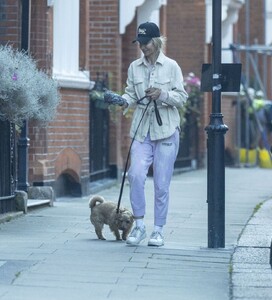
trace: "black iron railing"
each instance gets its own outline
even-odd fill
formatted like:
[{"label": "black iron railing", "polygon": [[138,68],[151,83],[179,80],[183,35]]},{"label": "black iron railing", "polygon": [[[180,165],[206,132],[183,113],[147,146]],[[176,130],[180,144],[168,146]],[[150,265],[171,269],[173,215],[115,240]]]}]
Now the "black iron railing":
[{"label": "black iron railing", "polygon": [[16,184],[16,174],[15,143],[15,129],[14,124],[7,121],[0,121],[0,182],[0,213],[4,213],[15,210],[15,200],[14,200]]},{"label": "black iron railing", "polygon": [[101,76],[97,74],[96,84],[90,95],[90,161],[90,182],[110,177],[111,173],[109,162],[109,112],[104,102],[104,88],[108,88],[108,80],[107,73]]}]

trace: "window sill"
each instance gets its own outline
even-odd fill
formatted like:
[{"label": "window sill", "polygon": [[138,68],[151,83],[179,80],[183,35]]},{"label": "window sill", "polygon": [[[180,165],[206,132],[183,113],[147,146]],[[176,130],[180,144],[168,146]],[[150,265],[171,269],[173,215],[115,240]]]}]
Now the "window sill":
[{"label": "window sill", "polygon": [[53,74],[53,78],[57,80],[58,83],[61,88],[73,88],[78,89],[91,90],[94,86],[95,82],[89,80],[89,72],[85,72],[77,71],[79,72],[71,73],[60,73],[62,74],[55,72]]}]

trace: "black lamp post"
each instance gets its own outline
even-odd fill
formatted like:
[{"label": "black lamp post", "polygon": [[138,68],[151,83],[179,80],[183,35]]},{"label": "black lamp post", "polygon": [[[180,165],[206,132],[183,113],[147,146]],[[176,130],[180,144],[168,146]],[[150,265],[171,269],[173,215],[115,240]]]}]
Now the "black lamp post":
[{"label": "black lamp post", "polygon": [[212,64],[203,64],[202,69],[201,90],[204,92],[212,92],[212,112],[210,115],[210,123],[205,129],[208,136],[207,142],[208,158],[208,193],[207,197],[208,207],[208,248],[225,248],[225,147],[224,134],[228,131],[228,127],[223,122],[223,116],[221,112],[221,92],[238,92],[240,88],[242,64],[231,64],[221,63],[221,53],[222,49],[221,42],[222,0],[213,0],[212,15]]},{"label": "black lamp post", "polygon": [[228,128],[223,122],[223,116],[221,112],[222,73],[221,56],[221,32],[222,0],[213,0],[212,15],[213,30],[212,33],[212,112],[210,115],[210,124],[205,129],[207,133],[208,166],[207,170],[208,174],[207,182],[208,182],[207,200],[208,204],[208,248],[225,248],[225,177],[224,136],[228,129]]},{"label": "black lamp post", "polygon": [[212,64],[203,64],[202,71],[201,90],[204,92],[212,92],[212,112],[210,115],[210,124],[205,128],[208,137],[207,142],[208,161],[207,172],[207,179],[208,187],[207,192],[208,214],[208,248],[225,248],[225,149],[224,136],[228,128],[223,122],[223,116],[221,112],[221,92],[240,92],[241,72],[242,64],[233,63],[221,63],[221,39],[222,5],[222,0],[213,0],[212,13]]}]

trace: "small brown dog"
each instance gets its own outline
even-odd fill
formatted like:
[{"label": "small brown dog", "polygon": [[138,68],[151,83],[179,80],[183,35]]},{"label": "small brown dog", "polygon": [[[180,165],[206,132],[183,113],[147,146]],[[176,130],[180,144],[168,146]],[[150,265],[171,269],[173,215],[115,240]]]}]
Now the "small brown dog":
[{"label": "small brown dog", "polygon": [[[110,229],[114,234],[116,236],[116,240],[121,240],[126,240],[129,233],[133,225],[134,219],[132,213],[128,210],[124,208],[120,208],[117,214],[117,205],[112,202],[106,201],[103,197],[96,195],[91,198],[89,202],[89,206],[91,210],[90,221],[94,225],[97,236],[100,240],[106,240],[102,233],[103,228],[104,224],[109,225]],[[119,230],[123,231],[122,232],[122,239],[120,235]]]}]

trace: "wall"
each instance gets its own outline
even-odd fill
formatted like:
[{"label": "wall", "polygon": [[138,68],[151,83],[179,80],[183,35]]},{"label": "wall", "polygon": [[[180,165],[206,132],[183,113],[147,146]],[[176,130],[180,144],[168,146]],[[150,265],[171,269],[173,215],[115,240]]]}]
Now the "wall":
[{"label": "wall", "polygon": [[0,44],[4,45],[8,44],[18,48],[20,47],[20,38],[21,40],[20,32],[21,20],[20,13],[20,9],[21,5],[19,0],[1,0],[0,5]]},{"label": "wall", "polygon": [[[206,57],[205,40],[205,0],[179,1],[181,0],[168,0],[166,9],[167,21],[166,30],[165,34],[167,38],[167,55],[176,60],[181,67],[184,76],[190,72],[192,72],[200,78],[202,65],[205,61]],[[209,122],[209,104],[206,97],[201,104],[201,126],[199,129],[199,162],[200,166],[203,165],[206,153],[206,135],[204,128]]]},{"label": "wall", "polygon": [[[122,62],[122,41],[119,32],[119,5],[118,1],[112,0],[91,0],[90,3],[89,42],[89,68],[91,72],[91,78],[95,79],[97,73],[103,74],[103,73],[107,72],[109,76],[109,88],[114,91],[119,92],[122,90],[122,82],[121,78]],[[119,112],[110,120],[110,164],[117,165],[117,169],[121,171],[123,164],[123,158],[121,152],[122,137],[121,132],[121,124],[122,114]]]},{"label": "wall", "polygon": [[[47,127],[39,127],[37,123],[30,122],[29,131],[30,142],[29,155],[29,184],[47,184],[54,185],[60,175],[64,172],[72,176],[75,181],[83,185],[83,189],[86,194],[88,187],[89,163],[89,90],[61,89],[62,98],[55,121],[50,123]],[[129,63],[141,54],[136,45],[131,43],[136,33],[136,16],[126,28],[125,35],[119,36],[119,3],[115,0],[80,0],[81,7],[80,42],[80,67],[90,70],[91,79],[95,80],[97,72],[101,74],[105,72],[109,73],[110,88],[115,91],[121,92],[125,84]],[[167,55],[177,61],[181,67],[185,76],[189,72],[194,72],[197,76],[201,76],[201,67],[203,62],[210,62],[208,46],[205,45],[205,0],[167,0],[167,6],[162,6],[160,11],[162,32],[167,38]],[[53,32],[53,7],[47,7],[47,1],[41,0],[32,0],[31,40],[30,47],[31,54],[37,61],[40,68],[51,74],[52,64]],[[116,165],[120,173],[123,168],[130,140],[129,135],[130,120],[123,117],[120,111],[110,121],[110,164]],[[8,42],[20,48],[20,0],[2,0],[0,4],[1,9],[0,26],[0,44]],[[224,121],[230,128],[226,135],[226,147],[233,149],[233,144],[235,128],[235,109],[232,105],[232,97],[228,98],[223,95],[222,104],[222,111],[224,115]],[[263,42],[262,6],[256,1],[251,1],[251,42],[258,38],[259,44]],[[206,94],[202,104],[201,127],[199,133],[200,146],[199,151],[203,160],[206,153],[206,135],[204,128],[209,122],[209,115],[211,111],[211,96]],[[240,12],[240,19],[234,30],[235,41],[245,42],[245,6]]]},{"label": "wall", "polygon": [[[30,122],[29,127],[29,136],[30,140],[29,155],[29,183],[35,185],[50,185],[63,192],[65,190],[59,186],[65,183],[59,180],[62,175],[67,175],[72,182],[81,185],[81,191],[83,195],[89,193],[89,91],[80,89],[70,88],[60,88],[61,100],[55,119],[46,126],[41,126],[35,122]],[[53,7],[47,7],[47,2],[42,0],[32,0],[31,41],[30,46],[31,52],[38,63],[39,67],[43,69],[50,74],[52,69],[53,25]],[[80,52],[80,61],[82,68],[86,63],[87,48]],[[81,24],[81,45],[85,45],[82,41],[86,39],[84,28],[87,19],[83,19],[85,23]],[[87,2],[84,0],[80,4],[86,7]]]}]

